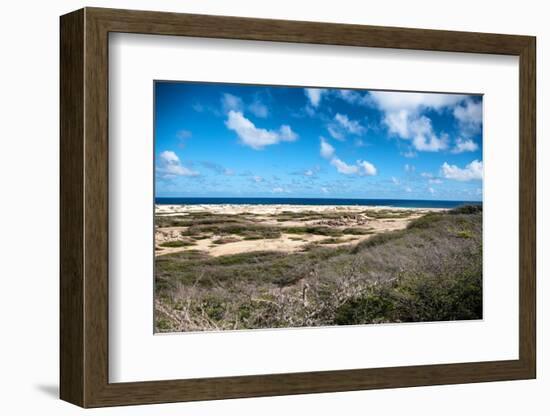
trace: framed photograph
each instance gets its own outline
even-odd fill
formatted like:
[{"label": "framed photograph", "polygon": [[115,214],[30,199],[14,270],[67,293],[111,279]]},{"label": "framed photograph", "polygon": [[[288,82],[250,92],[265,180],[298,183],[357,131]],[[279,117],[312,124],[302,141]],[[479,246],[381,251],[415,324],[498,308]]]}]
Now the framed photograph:
[{"label": "framed photograph", "polygon": [[61,16],[61,306],[61,399],[85,407],[93,407],[526,379],[536,377],[535,288],[536,209],[535,176],[535,37],[90,8]]}]

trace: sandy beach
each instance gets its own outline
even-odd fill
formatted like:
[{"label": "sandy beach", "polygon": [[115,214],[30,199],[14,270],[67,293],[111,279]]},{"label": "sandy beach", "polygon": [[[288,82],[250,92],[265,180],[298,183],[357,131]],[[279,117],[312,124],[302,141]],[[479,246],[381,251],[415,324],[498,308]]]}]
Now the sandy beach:
[{"label": "sandy beach", "polygon": [[[199,250],[213,257],[258,251],[298,252],[313,244],[320,244],[333,247],[357,243],[378,234],[403,229],[413,220],[430,212],[445,211],[444,209],[410,208],[402,208],[378,206],[304,205],[241,205],[222,204],[218,205],[158,205],[154,208],[156,213],[155,248],[156,256],[192,250]],[[237,223],[243,225],[244,229],[269,229],[270,233],[264,238],[262,234],[252,236],[242,232],[240,228],[234,233],[230,227],[206,227],[196,230],[195,223],[199,224],[203,223],[220,225]]]}]

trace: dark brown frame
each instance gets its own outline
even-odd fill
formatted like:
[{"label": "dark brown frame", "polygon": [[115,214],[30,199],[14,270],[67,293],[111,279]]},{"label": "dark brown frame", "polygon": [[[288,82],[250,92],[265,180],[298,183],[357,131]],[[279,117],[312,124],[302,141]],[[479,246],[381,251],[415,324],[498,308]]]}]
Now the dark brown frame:
[{"label": "dark brown frame", "polygon": [[[60,395],[62,399],[83,407],[90,407],[345,391],[385,388],[527,379],[536,378],[536,274],[536,178],[535,174],[536,80],[536,38],[528,36],[443,31],[214,16],[91,8],[85,8],[60,17],[61,45],[60,55],[61,75],[60,107],[61,111],[60,196],[61,214],[60,238]],[[118,32],[287,42],[511,55],[519,56],[520,74],[520,147],[520,186],[519,349],[519,360],[330,371],[127,383],[109,383],[108,375],[108,39],[109,32]]]}]

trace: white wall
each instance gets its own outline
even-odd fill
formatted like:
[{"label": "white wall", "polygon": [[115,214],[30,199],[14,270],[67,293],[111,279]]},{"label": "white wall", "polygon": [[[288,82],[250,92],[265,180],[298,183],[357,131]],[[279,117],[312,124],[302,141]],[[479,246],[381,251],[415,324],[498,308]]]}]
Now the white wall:
[{"label": "white wall", "polygon": [[519,414],[546,415],[550,406],[547,396],[550,386],[550,363],[544,356],[548,330],[542,333],[542,322],[549,316],[542,299],[550,300],[549,287],[543,280],[548,260],[543,258],[543,245],[550,237],[548,221],[543,222],[542,213],[548,206],[548,190],[543,194],[542,184],[549,179],[549,169],[542,167],[544,161],[550,161],[550,146],[543,141],[544,105],[550,97],[547,80],[545,62],[550,53],[550,28],[544,2],[533,0],[513,1],[494,1],[464,0],[452,3],[439,0],[364,2],[351,0],[303,2],[292,0],[262,1],[231,0],[224,3],[213,0],[171,1],[167,0],[81,1],[57,0],[34,2],[21,0],[17,2],[4,2],[0,18],[2,57],[0,64],[0,112],[2,143],[0,158],[2,200],[0,220],[1,267],[0,278],[0,319],[2,331],[0,346],[0,408],[4,414],[41,414],[72,415],[83,411],[57,399],[58,365],[58,16],[83,6],[97,6],[319,21],[537,35],[538,39],[538,117],[539,209],[538,244],[539,380],[345,393],[149,406],[87,411],[88,414],[119,415],[211,415],[350,414],[363,414],[454,415],[483,414],[514,415]]}]

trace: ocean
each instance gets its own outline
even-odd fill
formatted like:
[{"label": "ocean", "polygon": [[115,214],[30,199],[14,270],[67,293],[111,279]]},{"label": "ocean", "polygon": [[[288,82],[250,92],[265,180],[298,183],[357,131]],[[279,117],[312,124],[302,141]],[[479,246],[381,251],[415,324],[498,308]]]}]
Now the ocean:
[{"label": "ocean", "polygon": [[403,208],[453,208],[464,205],[482,205],[481,201],[459,201],[437,200],[416,200],[394,199],[350,199],[340,198],[336,199],[328,198],[244,198],[232,197],[228,198],[218,197],[156,197],[155,203],[161,205],[211,205],[216,204],[255,205],[340,205],[373,206],[383,206]]}]

